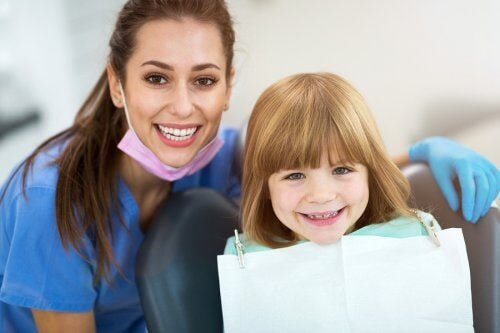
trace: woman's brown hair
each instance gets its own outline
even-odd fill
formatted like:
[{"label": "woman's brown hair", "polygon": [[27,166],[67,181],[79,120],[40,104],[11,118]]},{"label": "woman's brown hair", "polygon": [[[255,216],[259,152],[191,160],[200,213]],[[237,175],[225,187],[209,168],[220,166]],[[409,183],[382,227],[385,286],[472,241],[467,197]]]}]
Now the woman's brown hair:
[{"label": "woman's brown hair", "polygon": [[[54,162],[58,165],[58,177],[55,202],[56,221],[59,234],[64,247],[73,246],[83,257],[82,238],[88,234],[93,241],[97,255],[96,281],[103,276],[107,279],[111,262],[117,266],[112,249],[112,216],[116,215],[123,221],[119,208],[117,189],[119,152],[116,147],[126,128],[126,122],[123,111],[118,113],[111,100],[106,71],[103,71],[97,83],[79,110],[71,127],[51,137],[38,146],[22,165],[23,189],[26,185],[26,178],[35,161],[37,155],[56,144],[64,144],[64,150]],[[233,59],[233,48],[235,37],[232,20],[224,0],[129,0],[120,11],[109,43],[110,49],[109,62],[117,76],[125,84],[125,67],[135,48],[137,31],[147,22],[170,19],[177,20],[188,17],[201,21],[214,24],[220,32],[226,59],[226,72],[229,77]],[[0,197],[2,201],[8,187]]]},{"label": "woman's brown hair", "polygon": [[271,203],[268,186],[268,179],[272,174],[281,170],[308,168],[318,168],[326,147],[331,154],[330,163],[336,155],[345,163],[361,163],[367,167],[369,182],[369,200],[365,211],[355,225],[355,229],[374,223],[380,223],[398,215],[415,216],[406,204],[409,194],[409,184],[401,172],[388,156],[372,115],[361,95],[349,83],[339,76],[329,73],[305,73],[287,77],[273,84],[262,93],[255,105],[249,121],[246,138],[243,174],[242,223],[247,239],[271,247],[282,247],[294,244],[298,239],[294,233],[280,222],[274,213]]}]

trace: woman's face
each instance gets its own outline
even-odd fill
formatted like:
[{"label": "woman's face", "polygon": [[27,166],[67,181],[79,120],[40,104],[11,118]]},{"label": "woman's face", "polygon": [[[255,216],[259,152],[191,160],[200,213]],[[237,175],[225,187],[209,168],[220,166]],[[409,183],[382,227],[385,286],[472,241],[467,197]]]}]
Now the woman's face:
[{"label": "woman's face", "polygon": [[[226,60],[220,33],[214,24],[200,22],[189,17],[181,20],[159,20],[146,23],[139,30],[136,37],[136,47],[126,66],[126,81],[124,85],[127,107],[133,128],[142,142],[161,160],[168,165],[175,167],[183,166],[193,159],[197,152],[207,144],[216,136],[223,111],[227,108],[230,92],[230,84],[226,79]],[[124,107],[121,98],[115,106]],[[117,83],[113,87],[116,94]]]}]

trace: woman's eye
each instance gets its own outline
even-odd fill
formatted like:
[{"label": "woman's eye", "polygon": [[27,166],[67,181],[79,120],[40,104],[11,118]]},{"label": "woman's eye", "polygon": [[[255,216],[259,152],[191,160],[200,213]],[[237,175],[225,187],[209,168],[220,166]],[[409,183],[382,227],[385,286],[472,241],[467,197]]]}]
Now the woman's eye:
[{"label": "woman's eye", "polygon": [[202,77],[195,80],[195,84],[200,86],[205,87],[211,86],[215,84],[217,82],[215,78],[209,77]]},{"label": "woman's eye", "polygon": [[147,75],[145,78],[148,82],[154,85],[158,85],[165,84],[167,81],[163,75],[157,74],[149,74],[151,75]]},{"label": "woman's eye", "polygon": [[286,176],[284,179],[289,180],[299,180],[305,178],[305,175],[302,173],[298,173],[298,172],[296,173],[292,173]]},{"label": "woman's eye", "polygon": [[350,173],[352,170],[346,167],[338,167],[334,169],[333,172],[336,175],[342,175]]}]

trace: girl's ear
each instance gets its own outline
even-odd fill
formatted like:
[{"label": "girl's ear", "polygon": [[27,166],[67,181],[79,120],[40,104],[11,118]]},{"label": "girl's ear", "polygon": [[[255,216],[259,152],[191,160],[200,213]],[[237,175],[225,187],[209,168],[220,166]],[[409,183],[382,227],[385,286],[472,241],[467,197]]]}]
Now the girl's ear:
[{"label": "girl's ear", "polygon": [[108,82],[111,97],[112,101],[116,108],[123,108],[123,97],[120,90],[120,82],[112,66],[108,63],[106,67]]}]

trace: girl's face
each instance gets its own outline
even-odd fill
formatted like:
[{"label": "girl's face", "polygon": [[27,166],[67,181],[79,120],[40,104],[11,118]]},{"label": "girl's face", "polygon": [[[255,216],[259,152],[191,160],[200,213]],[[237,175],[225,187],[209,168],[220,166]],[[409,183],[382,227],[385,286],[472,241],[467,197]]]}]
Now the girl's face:
[{"label": "girl's face", "polygon": [[271,175],[268,183],[273,210],[278,219],[301,238],[320,244],[329,244],[338,240],[346,233],[351,231],[356,221],[360,218],[366,207],[369,199],[368,172],[366,167],[361,164],[346,165],[336,163],[330,166],[327,153],[323,153],[320,168],[313,169],[282,170]]},{"label": "girl's face", "polygon": [[[139,30],[136,37],[136,46],[126,66],[126,81],[124,85],[125,95],[131,123],[140,140],[163,162],[174,167],[183,166],[193,159],[197,152],[214,138],[218,130],[222,114],[229,101],[230,86],[226,79],[226,59],[220,34],[215,25],[201,22],[188,18],[179,21],[173,20],[159,20],[146,23]],[[111,85],[113,95],[120,96],[117,80]],[[124,106],[120,97],[115,104],[118,108]]]}]

